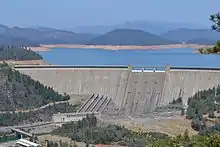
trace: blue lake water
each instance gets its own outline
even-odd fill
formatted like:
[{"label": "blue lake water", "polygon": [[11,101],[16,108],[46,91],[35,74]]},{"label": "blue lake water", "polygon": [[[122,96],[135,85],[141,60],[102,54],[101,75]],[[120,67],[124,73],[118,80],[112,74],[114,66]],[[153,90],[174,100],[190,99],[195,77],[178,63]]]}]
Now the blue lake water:
[{"label": "blue lake water", "polygon": [[184,48],[182,49],[172,49],[150,50],[124,50],[116,51],[112,50],[90,49],[53,49],[47,52],[39,52],[43,57],[47,61],[52,64],[61,65],[128,65],[130,64],[134,66],[165,66],[169,64],[173,66],[187,66],[210,67],[220,67],[220,55],[203,55],[195,53],[195,49]]}]

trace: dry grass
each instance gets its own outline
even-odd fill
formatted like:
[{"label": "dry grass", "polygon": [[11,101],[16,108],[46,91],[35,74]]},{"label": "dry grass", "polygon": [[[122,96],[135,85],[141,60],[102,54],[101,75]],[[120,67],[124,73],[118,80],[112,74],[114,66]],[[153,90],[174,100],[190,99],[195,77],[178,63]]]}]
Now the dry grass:
[{"label": "dry grass", "polygon": [[176,136],[180,134],[183,134],[186,129],[188,129],[189,133],[189,135],[194,135],[198,133],[191,128],[190,120],[188,120],[184,118],[176,118],[178,119],[173,118],[171,119],[167,118],[165,119],[142,119],[130,122],[132,121],[128,120],[120,120],[118,119],[113,122],[111,120],[109,123],[119,124],[123,125],[128,128],[135,131],[135,129],[137,126],[141,126],[141,130],[144,131],[149,132],[147,131],[155,132],[159,132],[164,133],[170,136]]},{"label": "dry grass", "polygon": [[151,126],[150,126],[146,124],[144,124],[144,127],[146,127],[146,130],[149,131],[153,131],[158,132],[165,133],[171,136],[176,136],[180,134],[183,134],[186,129],[188,129],[189,133],[189,135],[195,135],[197,132],[192,129],[190,123],[190,121],[188,120],[180,119],[176,119],[168,120],[170,119],[166,119],[162,120],[158,120],[152,121]]}]

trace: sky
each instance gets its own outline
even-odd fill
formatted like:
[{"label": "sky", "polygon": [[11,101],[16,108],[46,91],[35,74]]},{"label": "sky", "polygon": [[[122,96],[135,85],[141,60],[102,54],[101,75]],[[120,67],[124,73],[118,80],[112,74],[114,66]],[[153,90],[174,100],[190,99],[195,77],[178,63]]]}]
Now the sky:
[{"label": "sky", "polygon": [[154,21],[156,20],[168,22],[180,22],[196,24],[207,25],[211,23],[209,20],[209,15],[213,13],[220,12],[220,0],[1,0],[1,7],[0,12],[1,24],[12,26],[28,27],[31,26],[42,26],[60,28],[70,28],[83,25],[110,25],[122,23],[126,21],[144,20],[145,21]]}]

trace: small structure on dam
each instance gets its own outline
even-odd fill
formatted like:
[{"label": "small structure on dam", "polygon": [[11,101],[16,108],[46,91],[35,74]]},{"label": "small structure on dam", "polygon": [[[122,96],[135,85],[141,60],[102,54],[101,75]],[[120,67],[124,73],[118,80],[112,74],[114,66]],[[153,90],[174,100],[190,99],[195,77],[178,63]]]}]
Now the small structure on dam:
[{"label": "small structure on dam", "polygon": [[161,67],[150,67],[135,69],[130,66],[66,66],[44,65],[22,65],[18,66],[15,66],[15,70],[17,70],[24,74],[28,75],[44,84],[53,88],[60,93],[67,93],[70,95],[94,95],[88,99],[78,111],[79,113],[90,112],[101,112],[105,109],[107,109],[114,103],[115,107],[108,110],[114,111],[118,108],[127,115],[139,115],[154,111],[156,107],[166,105],[174,99],[181,97],[186,104],[188,98],[190,97],[200,90],[204,90],[218,86],[220,83],[220,69],[216,68],[169,67],[163,68],[166,70],[157,70]]}]

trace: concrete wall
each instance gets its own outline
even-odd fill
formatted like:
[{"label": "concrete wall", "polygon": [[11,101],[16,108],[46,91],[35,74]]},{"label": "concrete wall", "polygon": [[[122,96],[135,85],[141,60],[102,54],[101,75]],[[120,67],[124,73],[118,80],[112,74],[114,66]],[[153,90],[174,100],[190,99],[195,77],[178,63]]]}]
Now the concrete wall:
[{"label": "concrete wall", "polygon": [[125,107],[126,114],[131,115],[135,115],[144,113],[152,111],[155,109],[159,99],[160,99],[165,78],[165,72],[156,72],[148,71],[143,72],[133,71],[130,76],[128,82],[128,88],[126,92],[123,103]]},{"label": "concrete wall", "polygon": [[201,90],[205,90],[210,88],[217,87],[220,83],[220,70],[218,69],[193,69],[187,68],[189,69],[179,68],[173,68],[175,69],[170,68],[172,69],[166,71],[166,77],[163,92],[161,101],[159,103],[160,106],[165,105],[172,101],[173,99],[177,99],[178,97],[182,97],[184,103],[187,104],[187,102],[188,98],[192,96],[197,92]]},{"label": "concrete wall", "polygon": [[37,65],[36,68],[15,68],[22,73],[30,76],[34,79],[37,80],[46,85],[54,88],[54,90],[63,93],[65,92],[71,95],[72,94],[90,94],[95,93],[109,97],[117,104],[115,105],[121,106],[122,102],[122,98],[123,98],[126,92],[127,83],[130,71],[126,68],[52,68],[37,68]]},{"label": "concrete wall", "polygon": [[165,72],[155,72],[148,70],[143,71],[139,70],[132,71],[129,67],[111,68],[89,68],[61,67],[63,66],[58,67],[52,66],[48,67],[40,66],[30,66],[32,67],[19,66],[23,68],[14,68],[24,74],[26,74],[46,85],[53,87],[57,91],[61,93],[65,92],[69,94],[90,94],[94,93],[108,97],[112,99],[117,107],[128,109],[126,111],[127,114],[133,114],[147,112],[152,111],[156,107],[158,99],[160,99],[161,91],[163,87]]},{"label": "concrete wall", "polygon": [[172,68],[165,71],[167,72],[158,72],[137,70],[133,71],[127,67],[110,67],[112,68],[106,67],[99,68],[97,67],[91,68],[79,67],[81,68],[71,67],[43,67],[34,66],[32,67],[14,68],[22,73],[29,75],[34,79],[48,86],[54,87],[55,90],[61,93],[76,94],[92,94],[94,93],[107,96],[113,100],[117,107],[123,108],[128,115],[136,115],[152,111],[154,110],[156,106],[161,106],[166,105],[174,99],[177,99],[179,96],[183,98],[184,103],[186,103],[188,98],[200,90],[211,88],[220,84],[220,69],[216,69],[178,68]]}]

